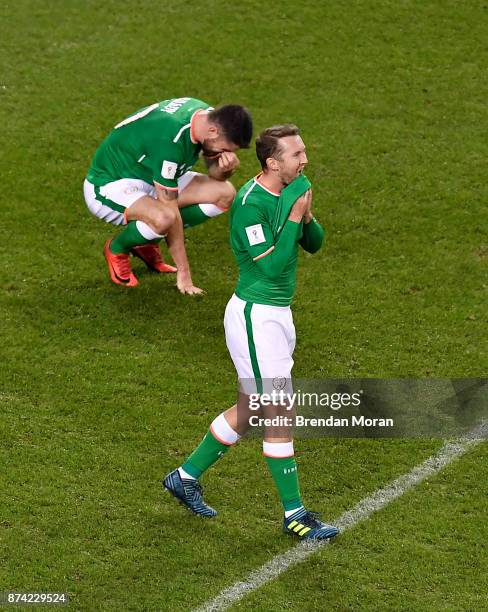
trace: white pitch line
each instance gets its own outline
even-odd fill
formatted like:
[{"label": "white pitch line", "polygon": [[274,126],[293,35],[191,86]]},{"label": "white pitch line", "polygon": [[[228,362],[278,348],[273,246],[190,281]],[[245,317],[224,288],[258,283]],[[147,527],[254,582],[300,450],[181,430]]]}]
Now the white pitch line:
[{"label": "white pitch line", "polygon": [[[452,442],[446,442],[436,455],[429,458],[409,472],[397,478],[388,485],[362,500],[355,506],[342,514],[334,524],[343,532],[351,528],[402,495],[409,490],[430,476],[436,474],[453,461],[463,455],[471,448],[475,446],[488,436],[488,422],[485,422],[467,435]],[[303,541],[285,553],[276,556],[269,562],[250,572],[246,578],[221,591],[219,595],[200,606],[195,612],[215,612],[225,610],[249,593],[258,589],[277,577],[288,569],[304,560],[329,542],[325,541]]]}]

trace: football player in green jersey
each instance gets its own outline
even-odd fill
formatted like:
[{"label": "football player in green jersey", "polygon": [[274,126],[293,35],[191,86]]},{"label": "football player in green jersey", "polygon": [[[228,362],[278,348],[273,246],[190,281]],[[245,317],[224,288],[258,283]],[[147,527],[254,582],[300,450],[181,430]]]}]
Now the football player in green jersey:
[{"label": "football player in green jersey", "polygon": [[[88,207],[94,215],[115,225],[124,225],[125,229],[114,239],[106,242],[104,251],[112,281],[118,285],[135,286],[138,282],[131,269],[129,255],[133,254],[143,260],[150,269],[159,272],[176,272],[177,286],[181,293],[196,294],[203,292],[193,284],[184,244],[184,227],[192,227],[228,210],[235,196],[235,189],[227,180],[240,163],[235,151],[240,148],[248,148],[252,135],[252,121],[249,112],[241,105],[226,105],[216,109],[195,98],[177,98],[163,101],[144,108],[117,124],[97,150],[84,183],[84,195]],[[164,264],[158,243],[165,237],[176,267]],[[190,171],[201,153],[208,169],[207,175]]]},{"label": "football player in green jersey", "polygon": [[[263,391],[268,394],[267,402],[273,398],[273,389],[283,389],[283,381],[291,392],[291,374],[295,341],[295,331],[290,305],[294,294],[298,246],[313,254],[322,246],[324,231],[312,214],[312,191],[303,171],[308,161],[305,147],[298,128],[293,125],[280,125],[263,131],[256,140],[256,152],[263,171],[243,186],[238,193],[231,208],[231,243],[239,268],[239,278],[235,292],[227,305],[224,321],[226,342],[239,377],[240,387],[237,404],[215,418],[201,443],[181,466],[166,476],[163,482],[164,487],[196,514],[212,518],[218,513],[203,500],[199,477],[243,435],[261,414],[266,418],[294,414],[286,411],[291,406],[277,400],[265,406]],[[338,534],[337,527],[320,522],[317,514],[309,511],[302,504],[293,444],[292,419],[282,419],[277,427],[264,425],[263,453],[280,496],[284,511],[283,528],[285,532],[303,539],[330,539]],[[257,392],[262,404],[255,406]]]}]

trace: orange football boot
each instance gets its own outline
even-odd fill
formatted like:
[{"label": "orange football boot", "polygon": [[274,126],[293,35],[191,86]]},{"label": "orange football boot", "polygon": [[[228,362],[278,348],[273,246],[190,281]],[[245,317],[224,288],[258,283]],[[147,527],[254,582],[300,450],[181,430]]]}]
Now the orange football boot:
[{"label": "orange football boot", "polygon": [[136,246],[131,249],[131,253],[142,260],[150,270],[160,273],[173,273],[177,271],[177,268],[164,262],[161,252],[159,244],[145,244],[147,245]]},{"label": "orange football boot", "polygon": [[131,272],[130,259],[128,254],[113,254],[109,248],[111,242],[110,238],[105,244],[104,249],[104,253],[109,269],[110,277],[115,284],[133,287],[138,285],[138,281],[135,275]]}]

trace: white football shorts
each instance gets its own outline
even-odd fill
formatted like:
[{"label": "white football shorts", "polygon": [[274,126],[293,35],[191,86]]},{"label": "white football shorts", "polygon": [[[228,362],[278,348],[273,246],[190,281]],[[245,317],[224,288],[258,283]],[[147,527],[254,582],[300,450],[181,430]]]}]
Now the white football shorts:
[{"label": "white football shorts", "polygon": [[[84,197],[89,210],[97,217],[105,221],[114,225],[126,225],[125,211],[140,198],[147,195],[156,199],[156,190],[154,186],[142,180],[130,178],[124,178],[99,187],[95,186],[85,179],[84,184]],[[199,173],[189,171],[182,175],[178,180],[178,188],[181,193]]]},{"label": "white football shorts", "polygon": [[294,362],[292,357],[296,341],[296,337],[291,308],[257,304],[244,301],[234,294],[229,301],[225,310],[224,323],[226,343],[237,372],[242,391],[246,393],[262,392],[269,393],[274,389],[279,390],[289,386]]}]

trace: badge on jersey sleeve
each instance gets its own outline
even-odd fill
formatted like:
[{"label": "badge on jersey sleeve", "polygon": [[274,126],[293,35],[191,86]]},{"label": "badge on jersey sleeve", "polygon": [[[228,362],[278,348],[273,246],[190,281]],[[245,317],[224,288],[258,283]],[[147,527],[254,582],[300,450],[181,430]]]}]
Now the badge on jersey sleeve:
[{"label": "badge on jersey sleeve", "polygon": [[178,168],[178,164],[174,162],[164,160],[162,165],[161,172],[162,178],[170,180],[174,179]]},{"label": "badge on jersey sleeve", "polygon": [[255,245],[260,244],[266,241],[264,234],[263,228],[261,224],[257,224],[250,226],[246,227],[245,229],[248,239],[250,246],[254,246]]}]

